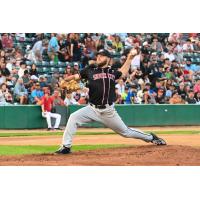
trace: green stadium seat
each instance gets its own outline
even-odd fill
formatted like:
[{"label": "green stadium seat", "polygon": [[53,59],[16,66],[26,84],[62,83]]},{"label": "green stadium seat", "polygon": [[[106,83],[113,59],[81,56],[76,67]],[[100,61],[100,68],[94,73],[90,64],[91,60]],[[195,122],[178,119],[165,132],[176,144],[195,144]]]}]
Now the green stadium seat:
[{"label": "green stadium seat", "polygon": [[43,73],[48,74],[50,70],[48,69],[50,68],[44,67],[43,66],[42,71]]},{"label": "green stadium seat", "polygon": [[59,69],[59,73],[64,74],[65,72],[65,68],[60,67]]},{"label": "green stadium seat", "polygon": [[60,67],[66,66],[67,65],[63,62],[60,62],[59,60],[58,65]]},{"label": "green stadium seat", "polygon": [[52,67],[50,69],[50,73],[52,73],[59,72],[58,68]]},{"label": "green stadium seat", "polygon": [[42,62],[38,61],[36,61],[35,64],[37,67],[41,67],[42,66]]},{"label": "green stadium seat", "polygon": [[50,66],[49,62],[45,61],[42,61],[42,66],[47,66],[45,67]]},{"label": "green stadium seat", "polygon": [[33,61],[26,61],[26,65],[27,65],[31,66],[33,63]]},{"label": "green stadium seat", "polygon": [[40,75],[41,74],[43,73],[43,69],[41,67],[37,67],[37,71]]}]

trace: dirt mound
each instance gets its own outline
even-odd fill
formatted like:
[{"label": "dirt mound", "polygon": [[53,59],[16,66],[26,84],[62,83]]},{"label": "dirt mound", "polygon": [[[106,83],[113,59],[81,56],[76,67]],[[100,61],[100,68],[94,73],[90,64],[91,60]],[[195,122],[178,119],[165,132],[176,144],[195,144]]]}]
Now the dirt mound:
[{"label": "dirt mound", "polygon": [[177,146],[173,145],[163,146],[155,146],[149,145],[147,146],[131,147],[110,149],[106,149],[86,151],[75,152],[69,155],[58,155],[50,154],[34,155],[12,156],[0,156],[0,165],[7,166],[56,166],[119,166],[171,166],[184,165],[195,166],[200,165],[200,148],[195,148],[187,146]]}]

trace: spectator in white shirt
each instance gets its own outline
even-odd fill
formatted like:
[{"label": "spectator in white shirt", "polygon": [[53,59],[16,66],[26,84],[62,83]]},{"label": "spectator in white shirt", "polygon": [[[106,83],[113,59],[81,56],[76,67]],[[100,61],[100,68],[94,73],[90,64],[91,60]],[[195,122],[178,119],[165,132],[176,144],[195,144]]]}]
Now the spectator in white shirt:
[{"label": "spectator in white shirt", "polygon": [[164,54],[165,59],[168,58],[171,62],[176,59],[175,58],[175,57],[172,50],[172,46],[170,46],[172,45],[168,46],[168,52]]},{"label": "spectator in white shirt", "polygon": [[34,45],[32,49],[32,57],[34,61],[42,61],[42,54],[44,49],[47,48],[48,44],[48,41],[46,40],[40,40],[38,41],[34,44]]},{"label": "spectator in white shirt", "polygon": [[25,62],[20,62],[20,69],[18,71],[18,76],[21,78],[24,74],[25,69],[26,71],[26,66]]},{"label": "spectator in white shirt", "polygon": [[118,82],[118,84],[116,84],[115,88],[119,89],[118,90],[118,94],[120,94],[120,95],[125,92],[125,84],[123,80],[124,79],[120,79]]},{"label": "spectator in white shirt", "polygon": [[192,44],[190,39],[188,39],[184,45],[183,43],[183,51],[186,52],[193,52],[194,51],[193,44]]},{"label": "spectator in white shirt", "polygon": [[73,93],[66,93],[66,97],[65,98],[64,103],[66,106],[73,105],[79,105],[79,104],[74,98],[72,94]]}]

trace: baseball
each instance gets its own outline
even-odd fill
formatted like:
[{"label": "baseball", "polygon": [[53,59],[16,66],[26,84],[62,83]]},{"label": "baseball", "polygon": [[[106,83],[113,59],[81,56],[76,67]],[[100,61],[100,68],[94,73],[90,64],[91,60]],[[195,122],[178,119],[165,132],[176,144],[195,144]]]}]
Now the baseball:
[{"label": "baseball", "polygon": [[168,112],[168,110],[166,109],[163,111]]}]

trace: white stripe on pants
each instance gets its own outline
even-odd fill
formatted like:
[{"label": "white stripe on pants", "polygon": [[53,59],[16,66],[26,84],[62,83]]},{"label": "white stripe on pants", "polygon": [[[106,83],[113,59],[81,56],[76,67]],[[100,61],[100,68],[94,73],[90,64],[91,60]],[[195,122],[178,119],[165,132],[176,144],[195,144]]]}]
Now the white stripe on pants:
[{"label": "white stripe on pants", "polygon": [[67,147],[71,147],[73,137],[76,132],[77,128],[77,126],[82,124],[94,121],[100,122],[102,123],[113,130],[117,133],[124,137],[139,139],[146,141],[151,141],[152,139],[152,135],[148,134],[146,134],[143,132],[139,130],[127,127],[122,120],[116,111],[113,106],[109,106],[105,109],[96,109],[89,105],[83,108],[82,108],[75,112],[71,114],[68,120],[67,125],[64,132],[62,144]]},{"label": "white stripe on pants", "polygon": [[48,128],[52,128],[51,122],[51,118],[55,118],[56,119],[55,123],[54,128],[58,128],[60,124],[61,119],[61,115],[56,113],[47,112],[43,113],[45,112],[42,112],[42,116],[45,118],[46,118],[48,126]]}]

